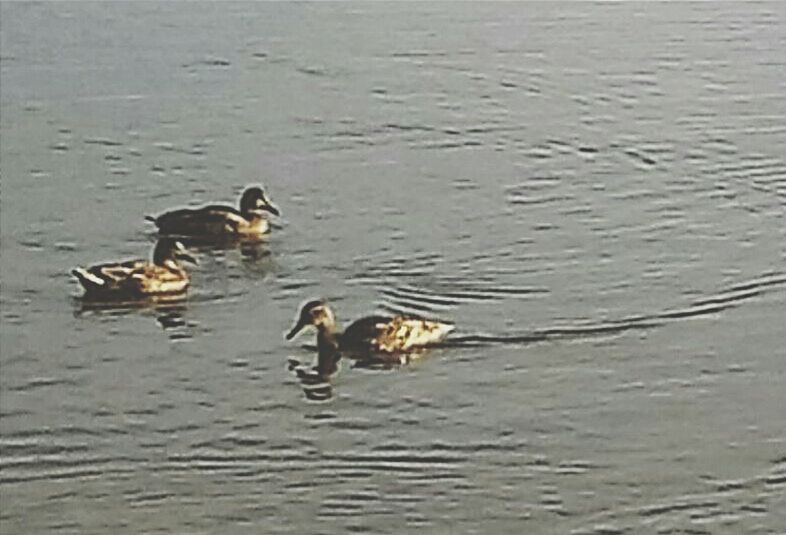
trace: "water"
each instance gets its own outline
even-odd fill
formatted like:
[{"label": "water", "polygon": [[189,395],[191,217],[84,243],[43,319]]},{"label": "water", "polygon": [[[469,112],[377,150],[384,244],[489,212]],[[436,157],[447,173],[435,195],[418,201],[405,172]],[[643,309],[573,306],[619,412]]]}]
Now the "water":
[{"label": "water", "polygon": [[[432,533],[782,533],[786,522],[786,435],[784,379],[786,290],[785,30],[782,4],[333,4],[3,3],[0,59],[2,120],[2,372],[0,379],[2,533],[297,533],[422,531]],[[254,252],[201,250],[188,301],[173,308],[96,309],[81,306],[69,269],[90,262],[147,255],[155,239],[143,216],[177,206],[234,200],[246,184],[262,182],[284,213],[268,244]],[[312,362],[311,336],[293,345],[282,340],[304,299],[328,297],[343,322],[375,312],[419,313],[457,323],[454,342],[405,367],[385,370],[342,366],[325,401],[311,402],[288,361]]]}]

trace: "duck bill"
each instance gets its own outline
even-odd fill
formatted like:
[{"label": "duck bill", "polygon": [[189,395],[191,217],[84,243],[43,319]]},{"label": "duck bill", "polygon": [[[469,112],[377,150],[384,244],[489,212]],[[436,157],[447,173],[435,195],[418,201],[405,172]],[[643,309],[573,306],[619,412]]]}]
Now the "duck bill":
[{"label": "duck bill", "polygon": [[280,211],[274,206],[270,204],[267,204],[260,207],[260,208],[267,211],[272,214],[278,216],[280,216]]},{"label": "duck bill", "polygon": [[194,265],[198,265],[198,262],[196,258],[191,255],[187,253],[182,252],[177,256],[181,259]]},{"label": "duck bill", "polygon": [[286,340],[291,340],[304,328],[309,324],[301,319],[297,323],[285,336]]}]

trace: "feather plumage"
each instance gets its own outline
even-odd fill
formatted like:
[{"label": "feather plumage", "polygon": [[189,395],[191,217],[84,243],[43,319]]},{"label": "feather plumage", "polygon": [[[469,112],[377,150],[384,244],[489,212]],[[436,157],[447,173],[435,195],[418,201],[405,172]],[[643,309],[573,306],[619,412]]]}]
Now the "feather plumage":
[{"label": "feather plumage", "polygon": [[440,343],[455,327],[451,324],[429,320],[399,316],[390,317],[384,316],[371,316],[359,319],[348,326],[345,331],[340,332],[337,328],[333,312],[327,304],[321,301],[311,301],[303,306],[297,322],[287,336],[289,340],[307,326],[311,325],[317,328],[318,332],[317,342],[320,356],[338,352],[361,358],[374,354],[394,354],[414,351]]},{"label": "feather plumage", "polygon": [[180,293],[186,290],[190,282],[188,275],[176,259],[180,257],[195,262],[179,242],[169,239],[162,239],[156,244],[153,254],[153,261],[138,259],[118,262],[97,264],[87,268],[75,268],[72,272],[77,278],[85,290],[86,298],[131,299],[149,296],[173,294]]},{"label": "feather plumage", "polygon": [[261,188],[257,187],[250,187],[245,190],[240,200],[240,209],[224,205],[210,205],[199,208],[185,208],[167,212],[156,217],[150,216],[145,217],[157,226],[160,233],[166,235],[205,237],[249,237],[260,236],[268,232],[271,227],[264,211],[279,215],[278,209],[269,202]]}]

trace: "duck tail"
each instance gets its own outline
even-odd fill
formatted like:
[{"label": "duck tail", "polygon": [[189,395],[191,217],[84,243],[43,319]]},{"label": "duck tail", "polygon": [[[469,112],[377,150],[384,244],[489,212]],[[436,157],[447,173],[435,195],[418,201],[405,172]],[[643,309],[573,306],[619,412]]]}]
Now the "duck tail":
[{"label": "duck tail", "polygon": [[145,215],[144,219],[151,222],[156,223],[156,218],[153,216],[149,215]]},{"label": "duck tail", "polygon": [[455,324],[440,324],[437,329],[437,335],[440,341],[444,340],[449,334],[455,330]]},{"label": "duck tail", "polygon": [[86,270],[82,268],[74,268],[71,272],[79,281],[83,287],[88,288],[93,287],[102,286],[106,283],[103,280],[90,273]]}]

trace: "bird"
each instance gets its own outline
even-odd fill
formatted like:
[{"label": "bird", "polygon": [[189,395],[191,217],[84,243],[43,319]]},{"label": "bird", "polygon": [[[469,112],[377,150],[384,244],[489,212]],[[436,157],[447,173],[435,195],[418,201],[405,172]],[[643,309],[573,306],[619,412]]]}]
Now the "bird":
[{"label": "bird", "polygon": [[153,222],[157,227],[160,234],[183,237],[242,238],[252,238],[259,237],[269,232],[270,224],[264,212],[280,216],[280,211],[269,200],[260,186],[252,186],[245,189],[240,199],[239,209],[224,205],[210,205],[193,209],[187,208],[170,211],[157,216],[145,216],[146,220]]},{"label": "bird", "polygon": [[312,300],[303,305],[295,325],[286,335],[286,340],[291,340],[306,327],[313,326],[317,331],[317,343],[320,365],[323,366],[338,359],[342,353],[361,359],[376,356],[386,360],[397,355],[414,352],[439,343],[454,329],[454,325],[437,321],[401,316],[392,317],[377,315],[364,317],[355,321],[342,332],[338,330],[335,316],[330,306],[323,300]]},{"label": "bird", "polygon": [[189,276],[177,260],[181,259],[197,265],[196,259],[187,252],[182,243],[172,238],[162,238],[155,244],[152,255],[152,261],[139,259],[99,264],[84,268],[79,267],[72,270],[72,274],[78,279],[85,291],[84,297],[102,299],[137,299],[152,296],[178,295],[186,290],[190,283]]}]

